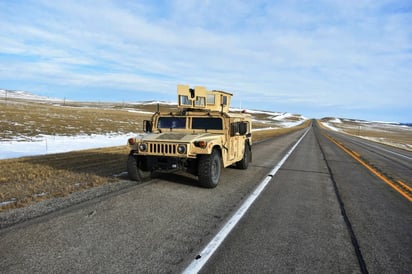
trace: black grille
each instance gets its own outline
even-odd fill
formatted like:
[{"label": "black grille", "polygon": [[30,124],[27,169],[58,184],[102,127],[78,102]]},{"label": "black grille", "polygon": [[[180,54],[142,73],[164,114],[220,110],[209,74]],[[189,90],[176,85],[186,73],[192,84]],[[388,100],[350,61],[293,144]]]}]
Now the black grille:
[{"label": "black grille", "polygon": [[154,143],[149,143],[148,146],[148,153],[152,154],[165,155],[176,155],[177,153],[177,146],[176,144],[172,144]]}]

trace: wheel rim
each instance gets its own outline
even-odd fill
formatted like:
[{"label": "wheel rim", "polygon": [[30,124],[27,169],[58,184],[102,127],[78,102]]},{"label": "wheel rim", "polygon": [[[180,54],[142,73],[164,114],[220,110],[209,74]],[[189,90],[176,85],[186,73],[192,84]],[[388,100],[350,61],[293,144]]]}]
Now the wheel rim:
[{"label": "wheel rim", "polygon": [[211,167],[211,174],[212,172],[211,176],[214,183],[215,182],[218,180],[219,176],[219,164],[218,159],[214,158],[216,159],[213,159]]}]

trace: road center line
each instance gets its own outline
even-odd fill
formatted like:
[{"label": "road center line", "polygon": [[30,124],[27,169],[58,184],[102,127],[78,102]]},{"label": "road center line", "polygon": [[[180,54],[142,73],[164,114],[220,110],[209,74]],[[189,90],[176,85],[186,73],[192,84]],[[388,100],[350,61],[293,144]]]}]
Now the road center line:
[{"label": "road center line", "polygon": [[259,184],[256,188],[248,197],[245,201],[226,223],[222,228],[206,246],[196,257],[192,262],[182,273],[187,274],[197,273],[200,271],[210,258],[223,242],[228,235],[240,220],[253,203],[262,192],[272,179],[277,172],[296,148],[306,135],[311,128],[310,126],[290,150],[286,154],[281,160],[269,173]]},{"label": "road center line", "polygon": [[379,171],[367,163],[358,156],[352,151],[348,149],[342,144],[338,142],[330,136],[325,134],[324,135],[325,137],[335,144],[341,149],[371,172],[380,179],[384,182],[386,183],[404,197],[411,202],[412,202],[412,196],[407,192],[406,192],[392,181],[392,180],[387,177]]},{"label": "road center line", "polygon": [[[368,146],[378,150],[384,151],[391,154],[408,159],[408,160],[412,160],[412,158],[403,154],[398,153],[381,147],[371,144],[364,142],[359,142],[358,140],[346,138],[346,136],[345,135],[345,139],[348,139],[353,142],[358,144],[359,145],[364,146]],[[367,139],[365,139],[369,141],[371,140]],[[363,140],[365,140],[364,138]]]}]

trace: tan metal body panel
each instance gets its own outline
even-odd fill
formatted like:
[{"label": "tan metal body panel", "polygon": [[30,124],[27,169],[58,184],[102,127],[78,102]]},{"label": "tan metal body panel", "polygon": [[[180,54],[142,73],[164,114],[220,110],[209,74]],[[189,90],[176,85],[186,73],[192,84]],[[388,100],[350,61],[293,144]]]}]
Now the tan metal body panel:
[{"label": "tan metal body panel", "polygon": [[178,107],[182,109],[192,108],[195,109],[203,109],[211,111],[218,111],[228,113],[230,105],[231,98],[233,94],[223,91],[213,90],[209,91],[204,87],[200,86],[196,86],[192,89],[187,85],[178,85],[177,89],[178,99]]}]

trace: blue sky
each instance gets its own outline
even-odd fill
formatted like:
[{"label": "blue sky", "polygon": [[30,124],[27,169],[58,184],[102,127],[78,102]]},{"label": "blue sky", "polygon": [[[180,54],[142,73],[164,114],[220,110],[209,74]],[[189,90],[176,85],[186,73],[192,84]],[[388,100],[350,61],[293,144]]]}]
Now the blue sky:
[{"label": "blue sky", "polygon": [[194,1],[189,0],[167,1],[86,1],[0,0],[0,88],[27,91],[42,95],[76,100],[109,101],[176,100],[176,84],[201,85],[234,93],[232,106],[247,108],[298,113],[311,118],[320,118],[329,116],[387,121],[412,122],[412,1],[343,0],[337,1]]}]

